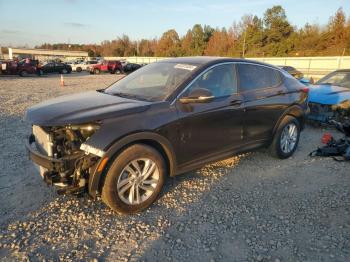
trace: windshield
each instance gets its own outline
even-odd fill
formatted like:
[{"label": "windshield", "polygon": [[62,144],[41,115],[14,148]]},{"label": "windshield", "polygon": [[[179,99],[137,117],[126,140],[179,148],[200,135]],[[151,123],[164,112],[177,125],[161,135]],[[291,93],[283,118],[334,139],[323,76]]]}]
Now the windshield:
[{"label": "windshield", "polygon": [[161,101],[167,98],[191,73],[198,66],[190,64],[182,64],[170,62],[157,62],[148,65],[141,68],[117,82],[105,90],[105,93],[114,95],[123,96],[152,101]]},{"label": "windshield", "polygon": [[334,85],[347,88],[350,88],[350,72],[334,72],[327,75],[315,83],[319,85],[326,84]]}]

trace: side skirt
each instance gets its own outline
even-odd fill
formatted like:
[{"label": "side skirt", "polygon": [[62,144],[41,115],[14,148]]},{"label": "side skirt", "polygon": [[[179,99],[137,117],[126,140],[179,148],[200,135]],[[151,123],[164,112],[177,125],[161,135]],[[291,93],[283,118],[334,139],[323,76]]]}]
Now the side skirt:
[{"label": "side skirt", "polygon": [[199,168],[205,165],[209,164],[232,157],[236,155],[249,152],[259,148],[265,147],[268,143],[268,140],[261,140],[257,141],[251,142],[242,146],[231,149],[226,151],[213,154],[210,155],[204,158],[193,160],[178,167],[175,173],[175,175],[179,175]]}]

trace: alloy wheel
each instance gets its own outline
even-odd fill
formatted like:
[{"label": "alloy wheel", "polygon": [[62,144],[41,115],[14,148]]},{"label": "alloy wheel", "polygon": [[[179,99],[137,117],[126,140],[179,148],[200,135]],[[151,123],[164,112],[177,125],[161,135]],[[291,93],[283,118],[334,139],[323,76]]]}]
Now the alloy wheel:
[{"label": "alloy wheel", "polygon": [[155,191],[160,178],[159,169],[155,162],[153,160],[146,158],[141,158],[132,161],[124,168],[120,175],[118,179],[117,186],[117,191],[118,195],[123,202],[129,205],[137,205],[142,203],[148,199]]},{"label": "alloy wheel", "polygon": [[293,151],[295,148],[297,142],[298,136],[298,129],[296,125],[297,124],[291,123],[287,125],[286,125],[283,130],[281,135],[280,142],[280,146],[282,151],[287,154]]}]

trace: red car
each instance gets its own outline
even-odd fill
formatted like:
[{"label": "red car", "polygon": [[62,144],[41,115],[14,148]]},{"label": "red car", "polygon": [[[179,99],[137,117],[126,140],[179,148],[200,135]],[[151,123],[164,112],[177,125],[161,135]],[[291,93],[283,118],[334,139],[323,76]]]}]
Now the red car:
[{"label": "red car", "polygon": [[43,72],[40,65],[38,60],[25,59],[20,61],[19,62],[10,60],[2,61],[1,64],[0,69],[0,74],[9,75],[15,75],[26,76],[30,74],[37,74],[42,76]]},{"label": "red car", "polygon": [[108,72],[114,74],[116,73],[117,74],[123,73],[123,69],[122,65],[120,61],[103,61],[103,62],[93,65],[90,68],[90,74],[98,74],[102,72]]}]

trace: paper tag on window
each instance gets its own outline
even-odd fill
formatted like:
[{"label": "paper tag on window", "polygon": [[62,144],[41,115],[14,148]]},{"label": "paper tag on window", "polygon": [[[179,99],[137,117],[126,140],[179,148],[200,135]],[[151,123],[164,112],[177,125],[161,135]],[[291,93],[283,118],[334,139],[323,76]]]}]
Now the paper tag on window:
[{"label": "paper tag on window", "polygon": [[187,70],[192,71],[196,68],[196,66],[187,64],[176,64],[174,67],[174,68]]}]

